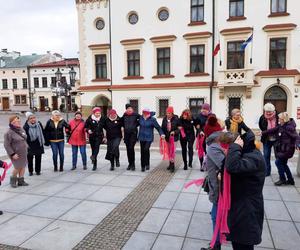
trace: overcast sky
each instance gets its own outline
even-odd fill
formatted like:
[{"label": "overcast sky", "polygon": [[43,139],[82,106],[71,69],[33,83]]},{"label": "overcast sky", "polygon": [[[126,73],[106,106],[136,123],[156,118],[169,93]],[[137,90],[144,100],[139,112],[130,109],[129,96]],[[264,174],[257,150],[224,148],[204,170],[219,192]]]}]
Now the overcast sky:
[{"label": "overcast sky", "polygon": [[75,0],[0,0],[0,49],[6,48],[10,51],[20,51],[23,55],[35,53],[42,54],[48,51],[60,53],[65,57],[78,57],[78,52],[79,48],[78,43],[78,32],[77,13]]}]

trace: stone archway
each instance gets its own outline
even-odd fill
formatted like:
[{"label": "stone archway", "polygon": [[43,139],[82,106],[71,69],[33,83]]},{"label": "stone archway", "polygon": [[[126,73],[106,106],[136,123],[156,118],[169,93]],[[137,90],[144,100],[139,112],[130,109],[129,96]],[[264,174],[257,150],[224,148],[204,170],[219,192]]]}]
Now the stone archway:
[{"label": "stone archway", "polygon": [[92,107],[96,107],[96,106],[101,108],[102,109],[102,113],[105,115],[107,115],[107,111],[112,108],[112,105],[110,99],[104,95],[99,95],[97,96],[93,99],[93,100],[91,104]]},{"label": "stone archway", "polygon": [[268,103],[272,103],[275,107],[277,112],[279,113],[287,111],[287,103],[288,99],[286,91],[281,87],[279,86],[273,86],[267,90],[264,96],[264,104]]}]

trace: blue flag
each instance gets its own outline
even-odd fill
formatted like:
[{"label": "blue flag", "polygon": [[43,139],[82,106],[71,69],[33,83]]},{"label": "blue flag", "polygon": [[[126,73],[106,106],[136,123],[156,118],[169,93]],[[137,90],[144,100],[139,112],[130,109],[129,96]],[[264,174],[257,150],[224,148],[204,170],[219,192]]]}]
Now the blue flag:
[{"label": "blue flag", "polygon": [[252,42],[253,38],[253,34],[241,45],[241,49],[244,50],[245,50],[245,49],[250,42]]}]

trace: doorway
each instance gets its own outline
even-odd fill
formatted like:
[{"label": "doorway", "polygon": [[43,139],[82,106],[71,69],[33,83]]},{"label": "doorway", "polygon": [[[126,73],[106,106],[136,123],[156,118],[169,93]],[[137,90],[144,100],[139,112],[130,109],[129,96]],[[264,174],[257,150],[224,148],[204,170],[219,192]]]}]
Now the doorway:
[{"label": "doorway", "polygon": [[10,108],[9,101],[9,97],[3,97],[2,100],[2,104],[3,110],[9,110]]},{"label": "doorway", "polygon": [[43,111],[41,112],[45,111],[45,107],[46,105],[44,96],[40,96],[39,98],[40,102],[40,111]]},{"label": "doorway", "polygon": [[264,104],[268,103],[272,103],[275,106],[276,110],[279,113],[288,111],[287,110],[287,95],[284,89],[279,86],[274,86],[267,90],[266,94],[265,92],[264,100]]}]

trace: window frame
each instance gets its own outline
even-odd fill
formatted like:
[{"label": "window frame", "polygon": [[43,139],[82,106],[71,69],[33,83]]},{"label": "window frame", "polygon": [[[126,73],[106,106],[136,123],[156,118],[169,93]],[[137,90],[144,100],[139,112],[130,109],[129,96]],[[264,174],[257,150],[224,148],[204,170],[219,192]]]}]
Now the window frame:
[{"label": "window frame", "polygon": [[[275,38],[270,38],[269,45],[269,69],[286,69],[287,63],[287,37],[273,37]],[[275,67],[271,65],[271,60],[274,50],[276,54],[277,52],[277,66],[278,64],[278,55],[279,53],[284,51],[284,66],[282,67]],[[271,45],[272,41],[277,41],[280,40],[285,40],[285,49],[280,49],[272,50],[272,46]]]},{"label": "window frame", "polygon": [[[4,90],[8,90],[8,79],[2,79],[2,89]],[[5,87],[4,88],[4,86],[5,86]]]},{"label": "window frame", "polygon": [[[140,62],[141,62],[140,58],[140,54],[141,54],[139,49],[135,49],[133,50],[128,50],[126,51],[127,57],[127,76],[129,77],[140,76],[141,74],[141,67]],[[130,53],[137,53],[138,57],[139,58],[136,58],[136,54],[134,54],[134,58],[132,59],[130,59]],[[132,72],[130,69],[130,66],[134,66],[133,67],[133,74],[129,74]]]},{"label": "window frame", "polygon": [[[194,44],[189,46],[190,52],[190,70],[189,68],[190,74],[197,73],[204,73],[205,71],[205,45],[203,44]],[[193,60],[200,60],[200,64],[202,59],[203,61],[203,69],[199,71],[192,71],[192,64]],[[196,47],[199,47],[203,49],[203,54],[192,55],[192,49]],[[198,53],[198,48],[197,51]],[[199,64],[199,61],[198,62]]]},{"label": "window frame", "polygon": [[[156,54],[157,72],[157,76],[168,75],[172,74],[171,73],[171,47],[158,47],[160,48],[156,48]],[[161,59],[159,56],[159,51],[160,51],[163,50],[163,56]],[[163,63],[163,72],[160,72],[160,63]],[[169,63],[168,68],[168,70],[166,70],[166,65],[167,61]],[[166,56],[166,50],[169,50],[169,56]]]},{"label": "window frame", "polygon": [[[271,0],[270,3],[270,13],[272,14],[283,13],[287,13],[287,0]],[[285,3],[285,10],[283,11],[278,11],[279,7],[279,1],[284,1]],[[273,1],[276,1],[276,11],[274,12],[272,7]]]},{"label": "window frame", "polygon": [[22,78],[22,88],[24,89],[28,89],[28,79],[26,78]]},{"label": "window frame", "polygon": [[17,78],[13,78],[12,81],[12,88],[13,90],[18,89],[18,83]]},{"label": "window frame", "polygon": [[34,83],[34,88],[39,88],[40,87],[39,84],[39,78],[38,77],[34,77],[33,79]]},{"label": "window frame", "polygon": [[42,77],[42,88],[48,88],[48,81],[47,77]]},{"label": "window frame", "polygon": [[[203,97],[190,97],[188,100],[189,104],[189,108],[193,116],[195,116],[199,114],[200,109],[203,104],[204,104],[205,100]],[[196,105],[197,106],[192,106],[191,103],[192,101],[196,101],[198,103],[199,101],[203,103],[200,106]],[[196,111],[198,112],[193,112],[194,109],[198,110]]]},{"label": "window frame", "polygon": [[[241,110],[242,100],[243,99],[239,96],[235,97],[228,97],[228,117],[231,117],[231,114],[232,110],[237,108],[237,109]],[[238,100],[239,100],[239,106],[235,106],[231,108],[231,100],[235,101]]]},{"label": "window frame", "polygon": [[[244,40],[238,40],[236,41],[228,41],[227,43],[226,60],[227,58],[226,66],[227,70],[241,69],[245,69],[245,50],[243,50],[242,51],[241,46],[244,42]],[[233,54],[233,58],[236,54],[238,54],[241,53],[243,54],[243,63],[242,67],[234,67],[229,67],[229,62],[230,54]],[[235,45],[236,47],[234,52],[229,52],[229,44],[231,44],[233,43],[237,44]],[[240,51],[237,50],[238,47],[237,43],[240,43]],[[235,66],[238,64],[236,63],[235,63]]]},{"label": "window frame", "polygon": [[[158,100],[158,117],[161,118],[165,117],[166,115],[166,110],[169,105],[169,101],[170,102],[168,98],[161,98],[159,99]],[[161,102],[162,102],[165,101],[168,103],[166,104],[167,105],[161,106]]]},{"label": "window frame", "polygon": [[[96,54],[94,55],[95,63],[95,78],[98,79],[107,79],[107,73],[108,75],[107,66],[107,55],[105,54]],[[105,58],[105,62],[102,61],[98,63],[97,58],[102,58],[100,57]],[[100,67],[100,73],[98,76],[99,71],[98,70],[97,71],[98,67]]]},{"label": "window frame", "polygon": [[[204,21],[205,9],[204,11],[205,5],[205,0],[203,0],[203,4],[198,4],[198,3],[197,1],[197,4],[193,5],[193,0],[191,0],[191,4],[190,7],[191,5],[190,14],[190,19],[191,23],[198,22],[202,22]],[[198,9],[198,8],[202,9],[202,16],[203,18],[201,19],[200,20],[198,15],[199,13],[197,10],[197,16],[196,20],[193,20],[193,9],[199,10]],[[200,0],[197,0],[198,2]]]},{"label": "window frame", "polygon": [[[240,17],[244,17],[245,15],[245,1],[243,0],[229,0],[229,17],[231,18]],[[237,15],[238,13],[237,14],[238,10],[237,5],[236,3],[235,10],[235,15],[231,15],[231,3],[234,3],[232,2],[239,3],[237,2],[242,2],[243,4],[243,10],[242,15]]]},{"label": "window frame", "polygon": [[14,104],[19,106],[23,105],[27,105],[27,96],[22,94],[18,94],[20,95],[14,95]]}]

